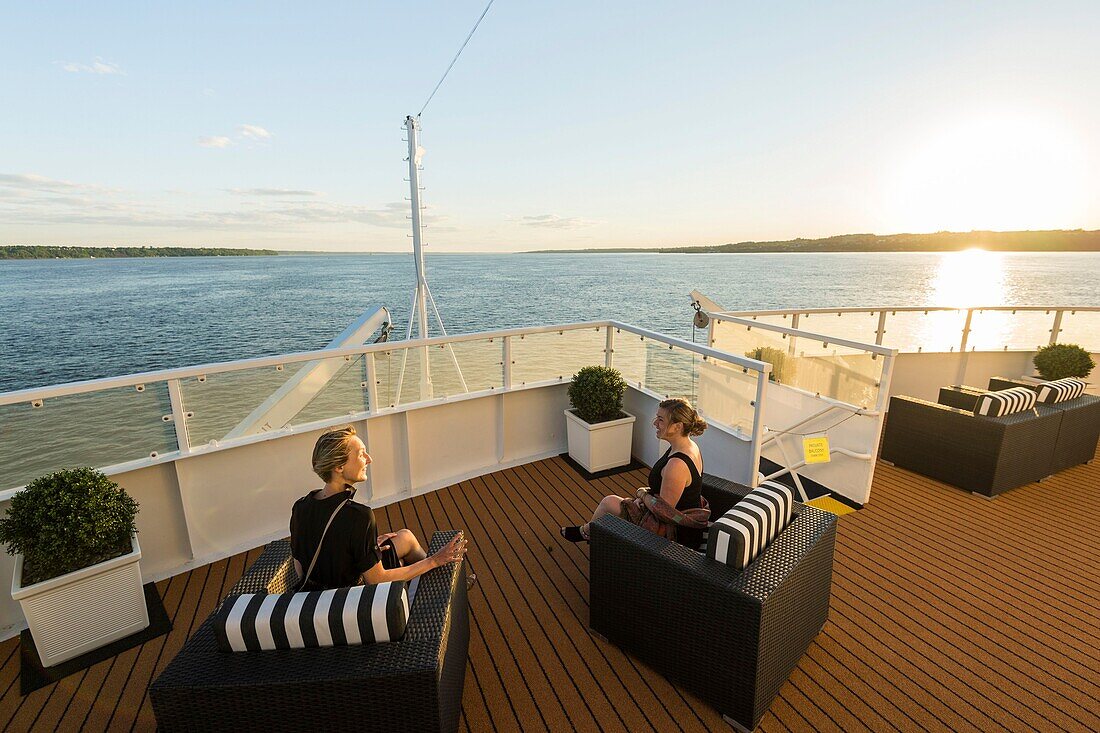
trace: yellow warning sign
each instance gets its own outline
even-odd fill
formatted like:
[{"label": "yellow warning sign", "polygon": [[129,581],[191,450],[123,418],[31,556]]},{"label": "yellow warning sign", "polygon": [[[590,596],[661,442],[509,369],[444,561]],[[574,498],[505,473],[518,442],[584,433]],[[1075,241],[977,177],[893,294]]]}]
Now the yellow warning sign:
[{"label": "yellow warning sign", "polygon": [[806,437],[803,442],[804,446],[804,456],[806,464],[825,463],[830,462],[830,452],[828,439],[827,435],[817,437]]}]

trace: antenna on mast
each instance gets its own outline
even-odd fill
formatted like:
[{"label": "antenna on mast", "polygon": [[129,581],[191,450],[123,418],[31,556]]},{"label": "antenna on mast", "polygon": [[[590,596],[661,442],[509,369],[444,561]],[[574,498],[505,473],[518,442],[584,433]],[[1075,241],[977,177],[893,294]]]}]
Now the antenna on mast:
[{"label": "antenna on mast", "polygon": [[[404,119],[408,137],[408,154],[413,250],[416,273],[416,286],[413,293],[406,339],[411,340],[414,322],[418,327],[418,339],[429,338],[428,302],[431,306],[443,337],[448,335],[428,286],[424,263],[422,233],[423,229],[419,174],[421,169],[420,163],[425,151],[419,144],[419,119],[410,115]],[[432,399],[433,391],[427,346],[419,348],[420,368],[420,399]],[[451,345],[446,345],[463,391],[469,392]],[[396,400],[400,400],[409,349],[405,349],[397,385]]]}]

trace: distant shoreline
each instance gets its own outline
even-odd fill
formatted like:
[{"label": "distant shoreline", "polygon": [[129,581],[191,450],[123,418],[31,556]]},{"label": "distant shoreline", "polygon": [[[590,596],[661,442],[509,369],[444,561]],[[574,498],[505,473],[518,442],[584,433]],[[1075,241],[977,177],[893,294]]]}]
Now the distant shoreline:
[{"label": "distant shoreline", "polygon": [[652,248],[597,248],[562,250],[540,250],[524,252],[528,254],[622,253],[666,253],[689,254],[726,253],[811,253],[834,252],[948,252],[979,248],[992,251],[1025,252],[1100,252],[1100,230],[1048,230],[1003,232],[984,231],[881,235],[871,234],[853,234],[814,239],[797,238],[793,240],[760,242],[752,241],[719,245]]},{"label": "distant shoreline", "polygon": [[[704,246],[559,249],[500,252],[434,252],[433,256],[556,254],[703,254],[726,253],[735,254],[778,253],[943,253],[977,248],[991,251],[1033,253],[1055,252],[1078,253],[1100,253],[1100,230],[1048,230],[1004,232],[983,231],[880,235],[872,234],[849,234],[816,239],[801,238],[781,241],[751,241]],[[349,251],[283,250],[205,247],[77,247],[22,245],[0,245],[0,260],[184,257],[238,256],[291,256],[408,255],[409,251]]]},{"label": "distant shoreline", "polygon": [[149,247],[78,247],[12,245],[0,247],[0,260],[67,259],[178,257],[213,256],[274,256],[279,254],[273,250],[217,248]]}]

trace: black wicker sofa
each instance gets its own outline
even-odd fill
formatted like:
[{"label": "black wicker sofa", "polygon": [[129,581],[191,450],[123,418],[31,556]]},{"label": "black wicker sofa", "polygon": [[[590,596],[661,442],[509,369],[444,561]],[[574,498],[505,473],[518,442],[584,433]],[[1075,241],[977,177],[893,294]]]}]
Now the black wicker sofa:
[{"label": "black wicker sofa", "polygon": [[[753,730],[828,617],[837,516],[796,502],[792,523],[742,572],[608,514],[592,525],[590,553],[590,627],[596,632],[716,707],[728,722],[740,730]],[[703,493],[711,504],[712,519],[722,515],[748,493],[750,488],[705,474]]]},{"label": "black wicker sofa", "polygon": [[1043,479],[1052,473],[1054,451],[1062,416],[1060,412],[1037,405],[1036,412],[1029,410],[999,417],[974,415],[973,408],[978,398],[946,387],[940,394],[940,404],[905,396],[892,396],[881,445],[881,459],[897,466],[963,489],[991,498],[1010,489]]},{"label": "black wicker sofa", "polygon": [[[160,731],[264,730],[269,731],[455,731],[458,726],[468,650],[469,622],[464,563],[451,564],[422,575],[411,609],[406,632],[401,641],[367,645],[238,653],[219,652],[209,617],[151,686],[150,697]],[[228,594],[285,592],[296,582],[287,540],[273,542]],[[435,532],[427,552],[439,551],[456,532]]]},{"label": "black wicker sofa", "polygon": [[[1053,459],[1052,473],[1089,462],[1094,459],[1100,435],[1100,397],[1085,394],[1075,399],[1044,405],[1048,408],[1062,412],[1062,418]],[[1036,389],[1036,385],[993,376],[989,381],[989,390],[996,391],[1022,386]]]}]

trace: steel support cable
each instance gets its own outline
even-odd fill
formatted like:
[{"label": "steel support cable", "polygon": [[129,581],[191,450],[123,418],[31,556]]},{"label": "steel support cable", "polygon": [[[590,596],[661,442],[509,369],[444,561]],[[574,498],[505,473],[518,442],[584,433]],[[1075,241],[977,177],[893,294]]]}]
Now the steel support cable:
[{"label": "steel support cable", "polygon": [[489,10],[495,0],[490,0],[448,67],[439,81],[434,88],[417,116],[419,118],[433,98],[455,64]]}]

